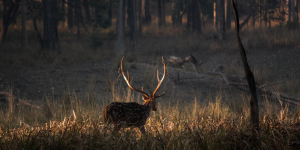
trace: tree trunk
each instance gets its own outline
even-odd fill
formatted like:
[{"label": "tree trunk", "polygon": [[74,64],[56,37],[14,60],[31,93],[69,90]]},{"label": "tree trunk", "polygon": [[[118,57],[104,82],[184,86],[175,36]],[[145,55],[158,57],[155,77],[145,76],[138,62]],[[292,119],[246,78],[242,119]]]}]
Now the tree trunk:
[{"label": "tree trunk", "polygon": [[224,7],[224,0],[217,0],[217,4],[218,16],[217,20],[219,37],[220,40],[224,40],[225,34],[225,17],[224,12],[225,14]]},{"label": "tree trunk", "polygon": [[286,17],[285,21],[287,22],[291,21],[291,0],[286,0]]},{"label": "tree trunk", "polygon": [[295,12],[296,16],[295,17],[295,21],[294,22],[298,23],[296,25],[298,26],[299,19],[298,16],[298,10],[299,0],[295,0]]},{"label": "tree trunk", "polygon": [[217,12],[218,13],[217,9],[217,5],[215,1],[213,4],[213,10],[214,8],[213,12],[214,20],[214,25],[217,31],[218,31],[218,25],[217,20],[218,16]]},{"label": "tree trunk", "polygon": [[201,33],[202,32],[201,27],[200,9],[199,3],[198,0],[192,0],[191,2],[192,18],[192,27],[193,31],[197,31]]},{"label": "tree trunk", "polygon": [[109,4],[108,15],[110,20],[110,24],[112,24],[112,10],[113,0],[109,0]]},{"label": "tree trunk", "polygon": [[126,6],[127,0],[120,0],[119,3],[118,17],[117,18],[116,33],[117,37],[116,42],[116,47],[115,51],[116,55],[120,56],[124,55],[125,47],[124,43],[125,41],[125,26],[126,10]]},{"label": "tree trunk", "polygon": [[181,24],[180,15],[180,9],[181,5],[180,7],[181,3],[180,5],[179,0],[173,0],[172,5],[172,19],[173,25],[179,25]]},{"label": "tree trunk", "polygon": [[225,9],[225,15],[226,13],[225,18],[226,22],[225,23],[226,25],[225,26],[227,30],[230,30],[231,28],[231,11],[230,6],[231,8],[230,1],[231,0],[226,0],[225,7],[226,11]]},{"label": "tree trunk", "polygon": [[144,19],[144,23],[147,24],[151,24],[152,18],[151,19],[150,8],[150,0],[144,0],[144,7],[143,5],[144,9],[145,12],[143,13],[145,14]]},{"label": "tree trunk", "polygon": [[261,23],[262,11],[261,4],[261,0],[259,0],[259,28],[261,28]]},{"label": "tree trunk", "polygon": [[162,10],[161,8],[162,12],[161,10],[162,14],[161,16],[162,20],[162,24],[165,25],[166,24],[165,17],[165,0],[161,0],[162,4]]},{"label": "tree trunk", "polygon": [[56,0],[43,0],[42,3],[43,1],[44,18],[43,23],[44,21],[44,48],[46,48],[48,50],[52,50],[57,49],[60,54],[59,48],[58,35],[57,25],[56,10]]},{"label": "tree trunk", "polygon": [[139,13],[138,11],[139,17],[139,35],[142,35],[142,22],[143,14],[142,12],[143,8],[142,10],[143,6],[142,8],[143,4],[142,6],[143,0],[139,0],[140,3],[139,4],[140,8],[139,6]]},{"label": "tree trunk", "polygon": [[136,33],[137,27],[136,29],[137,24],[136,26],[136,21],[135,0],[128,0],[127,5],[127,10],[128,18],[127,22],[130,28],[130,33],[131,45],[132,51],[136,51]]},{"label": "tree trunk", "polygon": [[252,129],[252,136],[255,140],[256,139],[257,144],[260,146],[260,134],[259,121],[259,117],[258,102],[256,92],[256,86],[254,77],[252,71],[251,71],[247,61],[247,58],[245,50],[241,42],[241,40],[239,36],[239,19],[237,10],[233,0],[231,0],[231,3],[233,11],[235,15],[236,34],[237,42],[238,42],[239,50],[241,55],[245,73],[247,78],[248,86],[249,84],[249,89],[251,94],[250,107],[250,111],[251,117],[250,122]]},{"label": "tree trunk", "polygon": [[30,11],[32,16],[32,22],[33,26],[38,38],[39,38],[42,50],[44,47],[44,42],[40,33],[37,26],[35,13],[34,12],[34,6],[33,8],[34,4],[34,1],[30,2],[32,1],[28,0],[27,1],[29,4]]},{"label": "tree trunk", "polygon": [[22,0],[22,30],[23,40],[22,42],[23,46],[27,46],[27,38],[26,23],[26,5],[25,0]]},{"label": "tree trunk", "polygon": [[189,29],[191,27],[192,23],[192,16],[191,1],[189,0],[185,0],[186,9],[187,17],[187,28]]},{"label": "tree trunk", "polygon": [[2,0],[2,29],[0,35],[0,43],[2,43],[4,41],[7,34],[10,23],[11,17],[11,15],[15,6],[15,2],[14,4],[12,0]]},{"label": "tree trunk", "polygon": [[80,22],[83,22],[82,10],[81,7],[80,0],[74,0],[74,7],[75,13],[74,11],[75,15],[76,20],[75,18],[75,20],[77,27],[77,37],[79,41],[80,39]]},{"label": "tree trunk", "polygon": [[83,0],[83,4],[85,15],[85,21],[87,24],[90,23],[91,19],[90,12],[89,4],[89,0]]},{"label": "tree trunk", "polygon": [[267,5],[266,0],[264,0],[264,16],[265,28],[267,28],[268,18],[267,14],[268,10],[268,6]]},{"label": "tree trunk", "polygon": [[162,24],[162,8],[161,4],[162,6],[161,0],[157,0],[158,4],[158,22],[159,28]]},{"label": "tree trunk", "polygon": [[296,8],[296,4],[295,0],[291,0],[291,9],[293,21],[294,22],[296,23],[297,21]]},{"label": "tree trunk", "polygon": [[67,11],[67,20],[68,28],[71,30],[73,27],[74,19],[73,21],[74,13],[74,7],[70,5],[74,5],[74,0],[68,0]]}]

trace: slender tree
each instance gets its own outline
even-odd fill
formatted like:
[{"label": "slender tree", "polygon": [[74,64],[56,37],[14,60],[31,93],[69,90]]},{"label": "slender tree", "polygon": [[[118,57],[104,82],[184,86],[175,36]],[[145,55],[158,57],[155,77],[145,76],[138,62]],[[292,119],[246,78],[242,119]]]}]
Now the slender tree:
[{"label": "slender tree", "polygon": [[[87,24],[90,23],[91,19],[90,11],[89,0],[83,0],[83,5],[85,16],[85,21]],[[113,0],[109,0],[111,1]]]},{"label": "slender tree", "polygon": [[201,27],[200,9],[199,3],[198,0],[193,0],[191,1],[192,15],[192,29],[195,31],[197,31],[201,33],[202,32]]},{"label": "slender tree", "polygon": [[241,42],[241,40],[239,34],[239,19],[237,10],[235,4],[233,0],[231,0],[231,3],[233,11],[235,15],[235,23],[236,27],[235,32],[236,30],[236,36],[243,64],[247,80],[249,86],[250,94],[251,92],[250,109],[251,118],[250,123],[251,125],[253,138],[256,138],[258,144],[260,145],[260,141],[259,139],[260,133],[259,122],[259,118],[258,101],[256,93],[256,85],[254,77],[252,72],[247,61],[247,58],[245,50]]},{"label": "slender tree", "polygon": [[44,30],[44,48],[46,48],[48,50],[54,50],[56,49],[60,53],[58,37],[57,22],[56,13],[56,9],[57,3],[56,5],[56,0],[43,0],[43,12],[44,18],[43,16]]},{"label": "slender tree", "polygon": [[74,25],[73,26],[74,20],[74,0],[68,0],[67,3],[68,4],[67,7],[67,22],[68,28],[71,30],[72,29]]},{"label": "slender tree", "polygon": [[120,0],[119,3],[119,7],[117,19],[116,32],[117,36],[116,43],[116,47],[115,51],[116,55],[120,56],[124,55],[125,49],[125,44],[124,46],[125,38],[125,22],[126,6],[127,0]]},{"label": "slender tree", "polygon": [[291,21],[291,0],[286,0],[286,17],[285,21],[287,22]]},{"label": "slender tree", "polygon": [[136,14],[135,1],[133,0],[126,0],[128,1],[127,4],[127,10],[128,18],[127,22],[130,28],[130,33],[131,45],[132,51],[136,51],[136,33],[137,29],[136,20]]},{"label": "slender tree", "polygon": [[151,19],[150,6],[150,0],[142,0],[144,1],[143,5],[144,3],[143,8],[144,6],[144,23],[147,24],[151,24],[152,18]]},{"label": "slender tree", "polygon": [[224,0],[217,0],[217,5],[218,15],[216,16],[218,16],[217,20],[218,18],[217,22],[218,28],[219,38],[220,40],[224,40],[225,34],[225,13],[224,15],[225,11],[224,8],[225,8],[224,4]]},{"label": "slender tree", "polygon": [[162,23],[164,26],[166,24],[165,17],[165,0],[161,0],[162,4],[161,11],[162,15],[161,13]]},{"label": "slender tree", "polygon": [[157,5],[158,9],[158,22],[159,28],[162,24],[162,4],[161,0],[157,0],[158,6]]},{"label": "slender tree", "polygon": [[23,43],[22,41],[23,46],[27,46],[27,38],[26,23],[26,0],[22,0],[22,29],[23,39]]},{"label": "slender tree", "polygon": [[231,7],[230,0],[226,0],[225,3],[225,28],[228,30],[232,29],[231,28]]},{"label": "slender tree", "polygon": [[2,0],[2,23],[1,21],[2,27],[0,35],[0,43],[2,43],[4,41],[8,31],[9,27],[10,24],[12,19],[12,15],[14,11],[15,8],[16,10],[16,3],[15,3],[11,0]]}]

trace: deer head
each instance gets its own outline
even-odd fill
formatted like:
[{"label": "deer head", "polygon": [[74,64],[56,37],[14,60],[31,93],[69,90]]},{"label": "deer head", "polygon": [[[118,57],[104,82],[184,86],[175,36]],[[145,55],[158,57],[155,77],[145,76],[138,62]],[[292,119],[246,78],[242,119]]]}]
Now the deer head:
[{"label": "deer head", "polygon": [[139,90],[133,87],[130,83],[130,79],[128,71],[127,70],[127,74],[128,78],[127,79],[123,71],[123,61],[124,57],[123,57],[121,62],[121,66],[120,68],[123,76],[126,82],[130,88],[134,90],[143,94],[144,105],[148,105],[148,103],[151,107],[151,110],[154,111],[158,110],[157,109],[156,107],[156,103],[155,99],[164,95],[165,94],[165,90],[162,95],[155,95],[159,88],[160,88],[161,84],[165,77],[166,71],[166,66],[163,57],[162,58],[162,62],[164,66],[164,71],[163,75],[161,79],[159,79],[159,72],[157,69],[157,76],[158,84],[156,88],[153,93],[154,94],[148,94],[142,90]]}]

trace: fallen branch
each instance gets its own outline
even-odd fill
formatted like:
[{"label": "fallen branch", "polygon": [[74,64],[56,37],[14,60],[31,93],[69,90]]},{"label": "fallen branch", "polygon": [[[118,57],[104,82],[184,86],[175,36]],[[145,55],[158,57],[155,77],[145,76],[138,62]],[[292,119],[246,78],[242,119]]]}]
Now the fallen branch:
[{"label": "fallen branch", "polygon": [[[222,72],[224,68],[222,65],[219,65],[212,70],[199,75],[193,75],[181,77],[180,78],[179,73],[175,78],[169,76],[171,80],[175,83],[181,82],[185,80],[199,79],[202,78],[213,75],[217,75],[220,76],[227,85],[232,85],[241,90],[250,92],[246,78],[242,76],[240,77],[233,75],[229,75],[225,73]],[[296,105],[300,105],[300,99],[294,98],[287,96],[287,94],[276,92],[271,91],[265,88],[267,87],[283,83],[285,80],[276,82],[260,85],[256,84],[256,88],[257,94],[260,97],[265,98],[276,101],[276,100],[288,102]]]},{"label": "fallen branch", "polygon": [[22,99],[18,99],[10,93],[6,92],[0,92],[0,102],[9,103],[15,103],[13,104],[18,105],[20,103],[24,105],[32,107],[38,109],[42,110],[43,109],[39,106],[31,104]]}]

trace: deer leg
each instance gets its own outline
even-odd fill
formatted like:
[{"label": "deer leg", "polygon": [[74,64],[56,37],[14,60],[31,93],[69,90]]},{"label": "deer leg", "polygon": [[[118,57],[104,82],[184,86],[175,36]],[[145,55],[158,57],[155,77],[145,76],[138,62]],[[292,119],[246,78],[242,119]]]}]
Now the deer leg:
[{"label": "deer leg", "polygon": [[143,135],[147,132],[145,132],[145,127],[143,126],[141,127],[139,127],[139,129]]},{"label": "deer leg", "polygon": [[121,129],[122,125],[123,124],[115,124],[114,127],[113,132],[117,132]]}]

